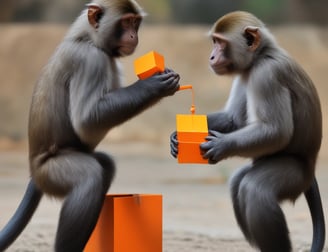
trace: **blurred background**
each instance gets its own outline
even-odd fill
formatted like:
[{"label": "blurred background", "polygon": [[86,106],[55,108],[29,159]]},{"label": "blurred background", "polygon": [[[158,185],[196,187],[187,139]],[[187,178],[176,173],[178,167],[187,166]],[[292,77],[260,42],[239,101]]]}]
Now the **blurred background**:
[{"label": "blurred background", "polygon": [[[264,21],[274,24],[299,23],[311,23],[319,25],[327,25],[327,16],[328,2],[324,0],[316,0],[312,1],[302,0],[236,0],[232,1],[220,0],[212,1],[214,0],[159,0],[155,1],[149,0],[140,0],[139,3],[150,13],[150,18],[146,19],[148,23],[156,23],[163,22],[189,24],[196,23],[208,24],[213,22],[220,16],[230,11],[241,9],[251,11]],[[81,10],[81,7],[88,2],[81,0],[71,1],[59,0],[55,1],[37,0],[1,0],[0,5],[0,22],[42,22],[71,23]]]},{"label": "blurred background", "polygon": [[[236,0],[232,1],[222,0],[138,0],[148,14],[140,32],[140,44],[135,54],[123,60],[125,83],[130,84],[136,80],[133,70],[133,60],[143,54],[151,50],[156,50],[165,56],[166,65],[181,74],[181,84],[194,84],[197,113],[207,113],[220,108],[225,103],[230,87],[231,77],[216,77],[208,67],[208,58],[211,47],[211,43],[206,34],[216,19],[232,10],[244,10],[252,12],[267,24],[283,47],[301,64],[314,80],[321,97],[324,115],[325,133],[327,128],[326,117],[328,86],[328,42],[327,19],[328,0]],[[4,149],[26,143],[26,130],[28,111],[32,90],[40,72],[68,29],[69,25],[81,11],[87,2],[80,0],[71,1],[61,0],[54,1],[38,0],[0,0],[0,112],[0,147]],[[191,98],[190,92],[184,91],[164,100],[158,105],[131,121],[109,133],[108,139],[113,142],[132,141],[149,141],[167,145],[169,135],[175,128],[175,113],[189,113]],[[328,142],[324,136],[324,150]]]}]

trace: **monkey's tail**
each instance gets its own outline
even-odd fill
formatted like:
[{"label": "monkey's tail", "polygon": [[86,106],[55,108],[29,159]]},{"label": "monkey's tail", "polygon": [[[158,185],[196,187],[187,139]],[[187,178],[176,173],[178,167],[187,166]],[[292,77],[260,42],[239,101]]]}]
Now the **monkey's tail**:
[{"label": "monkey's tail", "polygon": [[37,189],[32,179],[29,183],[24,196],[21,202],[16,211],[4,228],[0,232],[0,251],[4,251],[8,247],[11,245],[24,229],[30,220],[34,213],[43,195],[41,191]]},{"label": "monkey's tail", "polygon": [[324,215],[321,198],[318,185],[316,178],[315,177],[312,183],[312,184],[308,190],[304,193],[310,210],[312,220],[313,230],[313,236],[312,241],[311,252],[322,252],[325,242],[325,220]]}]

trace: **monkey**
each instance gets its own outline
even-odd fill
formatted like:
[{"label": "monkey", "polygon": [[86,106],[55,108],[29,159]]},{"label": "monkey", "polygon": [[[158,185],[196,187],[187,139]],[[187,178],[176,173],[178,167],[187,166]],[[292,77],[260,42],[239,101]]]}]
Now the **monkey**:
[{"label": "monkey", "polygon": [[126,87],[122,87],[122,71],[118,61],[122,57],[132,55],[138,44],[138,31],[145,13],[139,4],[133,0],[95,0],[90,3],[73,24],[45,67],[33,91],[28,124],[29,158],[31,181],[22,202],[14,216],[0,234],[0,250],[7,248],[16,238],[27,224],[43,195],[63,199],[56,235],[55,252],[82,251],[86,244],[95,226],[107,192],[115,175],[115,163],[113,158],[107,154],[95,150],[99,143],[111,129],[125,122],[149,108],[165,97],[172,96],[179,88],[180,75],[169,68],[144,80],[139,80]]},{"label": "monkey", "polygon": [[[223,160],[234,156],[238,156],[252,159],[251,163],[235,171],[230,180],[230,189],[234,213],[238,224],[243,234],[250,244],[263,252],[290,252],[292,248],[287,225],[283,212],[280,207],[281,202],[287,200],[294,202],[304,192],[311,212],[314,230],[311,252],[318,252],[323,250],[325,239],[325,228],[324,217],[319,189],[315,176],[315,166],[321,143],[322,133],[322,118],[320,101],[315,87],[310,78],[296,61],[291,58],[286,51],[279,46],[273,35],[261,20],[249,12],[237,11],[225,15],[215,22],[209,33],[213,43],[213,48],[209,60],[210,66],[216,75],[230,75],[234,77],[229,97],[223,109],[207,115],[209,134],[200,145],[200,152],[210,164],[215,164]],[[178,141],[176,132],[172,132],[170,139],[171,153],[176,159],[178,152]]]}]

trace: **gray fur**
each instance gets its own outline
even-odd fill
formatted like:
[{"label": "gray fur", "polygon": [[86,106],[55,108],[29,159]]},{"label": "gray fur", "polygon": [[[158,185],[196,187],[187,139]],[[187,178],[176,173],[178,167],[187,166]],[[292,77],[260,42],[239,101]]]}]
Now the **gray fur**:
[{"label": "gray fur", "polygon": [[[239,32],[231,31],[224,34],[229,39],[229,52],[225,51],[225,56],[229,55],[233,63],[233,69],[228,73],[236,75],[226,107],[221,111],[209,114],[208,121],[210,132],[206,142],[200,145],[204,155],[212,164],[233,156],[240,156],[253,159],[252,163],[236,171],[230,180],[232,201],[237,221],[243,233],[248,241],[263,252],[290,252],[292,248],[287,225],[284,215],[279,205],[280,201],[288,200],[295,201],[299,195],[308,190],[314,180],[315,165],[322,138],[322,118],[319,98],[313,83],[301,67],[280,48],[270,32],[260,23],[258,29],[261,42],[255,51],[249,50],[242,30],[255,23],[246,21],[253,17],[242,12],[235,12],[228,17],[234,20],[246,16],[243,22],[239,23]],[[318,215],[323,220],[322,208],[312,215]],[[214,72],[218,72],[213,62],[214,56],[212,52],[211,59]],[[323,247],[322,239],[312,247]],[[223,17],[216,25],[221,22],[227,27],[227,21]],[[319,192],[316,190],[316,200],[321,202]],[[318,232],[320,237],[324,232],[324,223],[322,228]],[[217,32],[220,28],[214,26],[213,31]],[[312,204],[317,204],[309,201],[310,209]]]},{"label": "gray fur", "polygon": [[29,124],[29,147],[30,169],[32,178],[38,189],[51,196],[64,198],[64,203],[62,208],[56,237],[55,250],[60,252],[82,251],[96,223],[106,193],[115,175],[115,165],[113,159],[107,154],[95,152],[96,147],[110,129],[124,122],[137,115],[157,102],[164,97],[174,94],[179,89],[179,75],[171,70],[166,69],[164,73],[155,75],[145,80],[140,80],[127,87],[121,87],[121,71],[118,63],[120,38],[116,35],[124,32],[120,25],[119,20],[127,5],[134,5],[132,9],[141,10],[135,1],[125,0],[96,0],[105,11],[96,29],[89,25],[86,10],[77,19],[45,68],[34,90],[30,111]]}]

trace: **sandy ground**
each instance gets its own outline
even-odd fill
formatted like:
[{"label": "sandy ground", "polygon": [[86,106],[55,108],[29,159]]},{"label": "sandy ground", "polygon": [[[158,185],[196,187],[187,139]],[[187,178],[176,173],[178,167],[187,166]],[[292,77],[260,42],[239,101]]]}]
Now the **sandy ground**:
[{"label": "sandy ground", "polygon": [[[163,251],[168,252],[174,252],[193,251],[197,252],[222,251],[241,252],[254,251],[245,241],[235,222],[230,202],[227,181],[232,171],[248,160],[232,159],[221,163],[215,166],[199,165],[179,165],[169,155],[168,146],[131,142],[123,144],[114,144],[109,147],[104,143],[99,149],[110,152],[117,158],[118,173],[110,192],[115,193],[158,193],[164,196],[163,212],[163,227],[164,231],[163,240]],[[28,180],[27,157],[25,149],[19,151],[5,152],[0,153],[0,226],[4,225],[16,208],[23,194]],[[57,201],[44,198],[32,220],[22,234],[8,250],[12,252],[25,251],[42,252],[51,251],[57,223],[58,215],[61,203]],[[312,229],[309,213],[303,196],[293,206],[287,203],[283,205],[289,225],[295,251],[309,251],[312,234]],[[318,177],[326,212],[328,204],[328,177],[327,162],[320,158],[318,168]],[[324,250],[328,251],[328,247]]]}]

